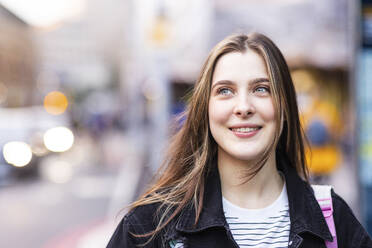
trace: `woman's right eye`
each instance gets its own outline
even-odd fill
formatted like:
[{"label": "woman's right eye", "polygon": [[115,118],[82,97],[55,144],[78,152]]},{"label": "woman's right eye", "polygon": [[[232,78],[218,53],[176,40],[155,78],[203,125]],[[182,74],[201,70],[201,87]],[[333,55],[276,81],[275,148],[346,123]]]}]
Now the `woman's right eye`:
[{"label": "woman's right eye", "polygon": [[231,89],[227,88],[221,88],[219,89],[218,89],[217,93],[220,95],[228,95],[232,94],[232,93]]}]

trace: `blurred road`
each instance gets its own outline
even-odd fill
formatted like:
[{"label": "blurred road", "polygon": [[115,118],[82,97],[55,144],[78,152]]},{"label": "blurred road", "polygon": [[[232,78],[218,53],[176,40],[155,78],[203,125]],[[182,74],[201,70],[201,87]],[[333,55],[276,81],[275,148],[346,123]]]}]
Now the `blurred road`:
[{"label": "blurred road", "polygon": [[[77,176],[67,183],[63,184],[57,184],[45,181],[36,181],[26,182],[13,186],[4,187],[0,189],[0,247],[32,248],[49,247],[47,248],[62,247],[70,247],[67,242],[71,242],[72,236],[81,236],[82,231],[103,221],[106,216],[110,197],[115,181],[114,175],[111,175],[100,170],[97,170],[89,175]],[[59,245],[52,243],[58,241]],[[62,242],[64,245],[60,246]]]},{"label": "blurred road", "polygon": [[[87,139],[80,137],[76,140],[75,145],[69,152],[62,155],[56,154],[49,156],[40,166],[40,178],[26,181],[18,181],[8,185],[0,187],[0,248],[98,248],[105,247],[117,224],[125,212],[121,210],[132,201],[138,190],[139,178],[144,183],[143,172],[143,145],[139,144],[134,145],[128,137],[116,135],[116,139],[103,139],[101,149],[93,148]],[[52,179],[62,179],[66,172],[63,168],[70,169],[69,179],[63,183],[56,183]],[[103,154],[107,154],[104,165],[96,162]],[[51,178],[50,169],[54,170]]]}]

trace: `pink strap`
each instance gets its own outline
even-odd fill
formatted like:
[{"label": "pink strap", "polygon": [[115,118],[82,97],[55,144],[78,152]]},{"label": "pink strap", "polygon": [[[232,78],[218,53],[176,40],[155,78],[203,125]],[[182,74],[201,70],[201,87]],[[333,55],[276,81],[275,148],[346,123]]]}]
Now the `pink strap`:
[{"label": "pink strap", "polygon": [[327,198],[325,199],[317,199],[317,201],[318,201],[322,211],[330,232],[333,238],[333,240],[332,242],[328,241],[325,241],[326,247],[329,248],[336,248],[338,247],[337,242],[336,230],[335,227],[333,215],[333,209],[332,198]]}]

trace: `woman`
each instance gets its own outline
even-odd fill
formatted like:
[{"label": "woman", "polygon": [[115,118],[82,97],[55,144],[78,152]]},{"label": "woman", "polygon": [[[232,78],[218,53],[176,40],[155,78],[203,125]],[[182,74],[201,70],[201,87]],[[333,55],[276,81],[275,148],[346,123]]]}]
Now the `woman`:
[{"label": "woman", "polygon": [[[261,34],[253,33],[248,35],[236,35],[228,37],[215,46],[205,62],[185,114],[186,120],[171,142],[169,152],[154,184],[144,195],[131,205],[131,209],[118,226],[107,247],[278,247],[325,247],[325,241],[331,241],[332,237],[308,181],[308,175],[305,163],[303,133],[300,125],[296,100],[296,95],[287,65],[281,53],[271,40]],[[339,247],[372,247],[372,242],[367,233],[353,215],[346,203],[332,191],[335,222]]]}]

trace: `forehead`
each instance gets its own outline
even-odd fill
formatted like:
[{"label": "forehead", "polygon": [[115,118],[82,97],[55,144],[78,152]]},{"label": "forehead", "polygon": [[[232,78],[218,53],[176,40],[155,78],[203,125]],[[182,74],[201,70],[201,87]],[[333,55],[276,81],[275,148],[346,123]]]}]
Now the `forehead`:
[{"label": "forehead", "polygon": [[267,68],[265,62],[262,57],[257,53],[251,50],[247,50],[247,51],[243,53],[239,52],[234,52],[228,53],[222,56],[217,62],[213,74],[212,83],[221,80],[229,80],[233,81],[250,80],[256,78],[268,78]]}]

